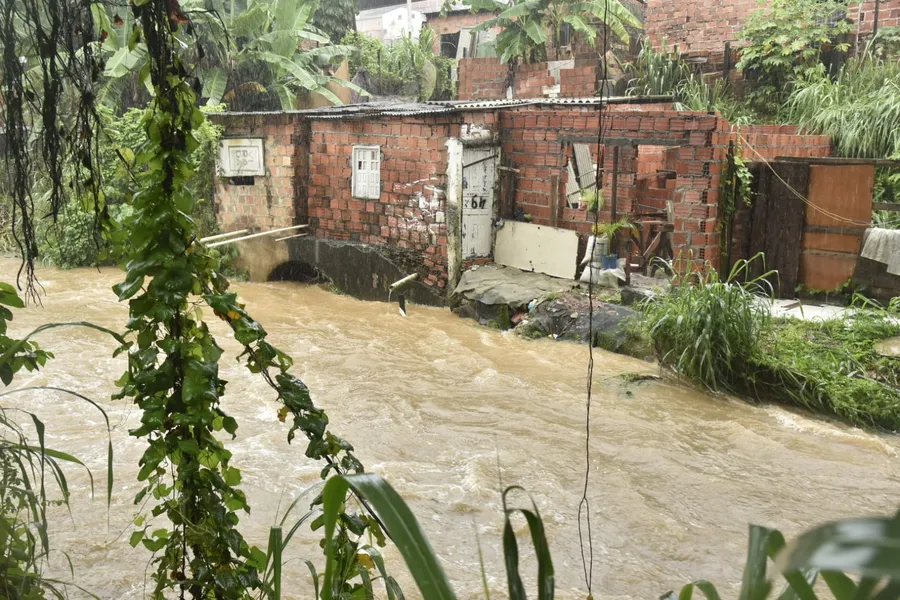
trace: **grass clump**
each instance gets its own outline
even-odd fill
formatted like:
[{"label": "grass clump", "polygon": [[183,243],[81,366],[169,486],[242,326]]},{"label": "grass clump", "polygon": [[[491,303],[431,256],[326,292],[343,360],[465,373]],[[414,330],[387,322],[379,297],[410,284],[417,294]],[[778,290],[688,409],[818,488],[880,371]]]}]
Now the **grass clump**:
[{"label": "grass clump", "polygon": [[644,315],[644,325],[660,362],[670,366],[678,373],[713,391],[738,391],[743,374],[752,369],[752,361],[759,351],[758,343],[761,334],[771,326],[770,312],[759,296],[771,294],[771,288],[763,277],[747,282],[740,281],[748,272],[748,261],[739,261],[726,279],[721,279],[715,270],[695,274],[690,280],[673,287],[670,294],[657,295],[644,301],[640,306]]},{"label": "grass clump", "polygon": [[876,344],[883,339],[900,335],[900,326],[885,310],[865,310],[847,318],[818,321],[778,320],[773,328],[765,333],[760,343],[760,351],[754,359],[757,368],[755,387],[758,396],[782,398],[815,412],[831,414],[856,425],[892,430],[900,429],[900,358],[885,357],[876,352]]},{"label": "grass clump", "polygon": [[848,61],[836,78],[823,77],[796,85],[787,102],[789,118],[808,131],[831,136],[838,156],[872,158],[900,156],[900,100],[900,62],[892,59],[880,59],[868,54]]}]

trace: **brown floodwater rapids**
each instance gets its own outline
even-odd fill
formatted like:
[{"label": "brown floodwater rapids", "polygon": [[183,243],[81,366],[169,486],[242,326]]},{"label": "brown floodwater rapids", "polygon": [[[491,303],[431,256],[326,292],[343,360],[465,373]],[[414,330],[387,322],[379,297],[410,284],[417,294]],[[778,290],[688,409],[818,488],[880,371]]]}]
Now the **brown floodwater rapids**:
[{"label": "brown floodwater rapids", "polygon": [[[294,372],[308,384],[317,403],[328,410],[333,430],[351,441],[368,470],[385,476],[411,505],[461,598],[482,598],[476,529],[484,552],[489,585],[497,598],[506,596],[501,547],[500,485],[519,484],[531,493],[545,521],[556,570],[558,598],[585,598],[576,513],[583,486],[586,346],[549,340],[529,341],[459,319],[446,310],[412,306],[404,319],[393,304],[362,302],[315,287],[281,282],[235,285],[250,312],[264,324],[273,342],[295,358]],[[754,406],[666,381],[625,384],[620,374],[659,374],[655,365],[597,350],[592,417],[590,494],[594,535],[594,595],[598,598],[652,598],[696,578],[710,579],[728,594],[738,589],[745,553],[748,522],[780,528],[789,536],[813,524],[847,516],[890,513],[900,502],[900,481],[896,467],[900,438],[869,433],[774,406]],[[110,401],[125,360],[111,357],[115,343],[103,334],[82,329],[53,329],[36,339],[56,356],[40,373],[20,373],[12,386],[55,385],[95,398],[110,415],[116,477],[109,509],[104,491],[107,434],[100,413],[84,403],[55,392],[25,392],[3,401],[36,412],[47,424],[47,445],[79,456],[91,469],[98,484],[93,499],[85,472],[67,467],[73,494],[70,510],[55,507],[52,514],[52,545],[71,556],[77,582],[104,599],[144,598],[150,552],[130,547],[138,460],[145,444],[127,434],[139,421],[139,411],[127,401]],[[287,445],[270,388],[234,360],[240,348],[224,324],[213,318],[212,328],[224,350],[221,376],[229,382],[222,406],[239,421],[238,439],[226,443],[242,473],[252,512],[242,517],[241,530],[250,542],[264,547],[268,529],[291,500],[317,481],[320,466],[305,459],[303,444]],[[109,288],[123,276],[116,268],[63,271],[39,267],[43,305],[16,311],[10,334],[22,335],[44,322],[85,320],[121,331],[128,313]],[[287,550],[285,598],[311,598],[311,580],[302,558],[324,567],[316,536],[306,530]],[[386,560],[410,597],[419,597],[397,551],[386,551]],[[0,259],[0,280],[13,281],[19,262]],[[53,574],[68,577],[65,558],[57,552],[49,565]],[[527,575],[534,591],[534,563],[526,560]]]}]

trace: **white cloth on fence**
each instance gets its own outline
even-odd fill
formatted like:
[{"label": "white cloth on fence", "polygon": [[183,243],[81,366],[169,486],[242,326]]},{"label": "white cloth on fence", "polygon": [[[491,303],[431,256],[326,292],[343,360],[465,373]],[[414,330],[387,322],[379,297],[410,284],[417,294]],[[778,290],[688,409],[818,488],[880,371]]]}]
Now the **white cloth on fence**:
[{"label": "white cloth on fence", "polygon": [[900,275],[900,230],[877,228],[871,228],[867,230],[861,256],[887,265],[887,272],[894,275]]}]

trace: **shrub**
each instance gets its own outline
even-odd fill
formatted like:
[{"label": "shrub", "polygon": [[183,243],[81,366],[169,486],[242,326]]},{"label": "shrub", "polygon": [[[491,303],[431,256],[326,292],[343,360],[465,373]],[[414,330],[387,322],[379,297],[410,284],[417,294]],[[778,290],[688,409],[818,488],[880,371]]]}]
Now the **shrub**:
[{"label": "shrub", "polygon": [[[97,227],[93,208],[79,198],[73,198],[64,206],[55,223],[49,220],[41,221],[38,230],[41,255],[52,264],[63,269],[94,265],[117,259],[108,255],[109,246]],[[116,119],[107,111],[108,126],[100,150],[104,182],[103,191],[113,222],[117,224],[129,209],[125,203],[131,175],[123,161],[133,161],[135,152],[146,138],[142,122],[144,110],[132,109]],[[191,165],[195,172],[185,185],[191,194],[199,200],[193,215],[201,237],[219,232],[211,202],[215,184],[215,164],[221,128],[205,120],[203,125],[194,133],[199,145],[191,154]],[[212,108],[204,111],[213,112],[220,109]]]},{"label": "shrub", "polygon": [[748,43],[741,49],[741,58],[737,67],[743,71],[748,83],[748,97],[758,109],[768,113],[786,97],[795,83],[821,80],[828,73],[822,58],[828,53],[832,53],[834,62],[840,61],[851,46],[846,37],[852,30],[852,25],[846,18],[846,3],[839,0],[774,0],[771,7],[762,8],[750,16],[741,36]]},{"label": "shrub", "polygon": [[809,81],[799,82],[792,91],[787,102],[788,115],[791,120],[809,131],[831,136],[837,152],[840,156],[875,158],[900,156],[900,101],[900,63],[893,60],[883,60],[870,55],[850,59],[834,79],[823,77]]},{"label": "shrub", "polygon": [[853,424],[896,431],[900,429],[900,366],[896,358],[880,356],[875,347],[880,340],[900,335],[900,328],[893,313],[873,307],[869,306],[847,318],[816,321],[784,320],[763,336],[760,345],[761,351],[754,360],[759,369],[755,378],[755,387],[760,395],[782,398],[786,396],[797,405],[816,411],[835,415]]},{"label": "shrub", "polygon": [[[837,155],[858,158],[900,158],[900,82],[900,63],[895,59],[885,58],[877,45],[870,42],[867,53],[849,60],[834,79],[824,77],[814,81],[798,83],[787,100],[788,117],[810,132],[831,136]],[[876,170],[874,202],[900,202],[900,169],[880,168]],[[875,212],[874,222],[879,226],[896,227],[899,223],[897,213]]]},{"label": "shrub", "polygon": [[433,52],[435,33],[429,28],[424,28],[417,39],[405,38],[392,44],[388,44],[359,32],[350,33],[341,40],[341,45],[355,48],[348,59],[352,78],[363,68],[372,76],[371,89],[366,90],[376,95],[401,95],[415,97],[420,101],[450,99],[453,95],[453,85],[451,79],[451,69],[456,61]]}]

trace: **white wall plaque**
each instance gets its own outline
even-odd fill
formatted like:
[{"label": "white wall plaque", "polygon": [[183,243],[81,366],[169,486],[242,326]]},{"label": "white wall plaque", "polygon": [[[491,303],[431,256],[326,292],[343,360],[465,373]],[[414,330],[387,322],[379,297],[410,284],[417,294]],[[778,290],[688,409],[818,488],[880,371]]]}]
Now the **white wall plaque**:
[{"label": "white wall plaque", "polygon": [[221,171],[221,175],[227,177],[265,176],[265,169],[263,143],[263,138],[233,138],[221,140],[220,145],[219,167]]}]

